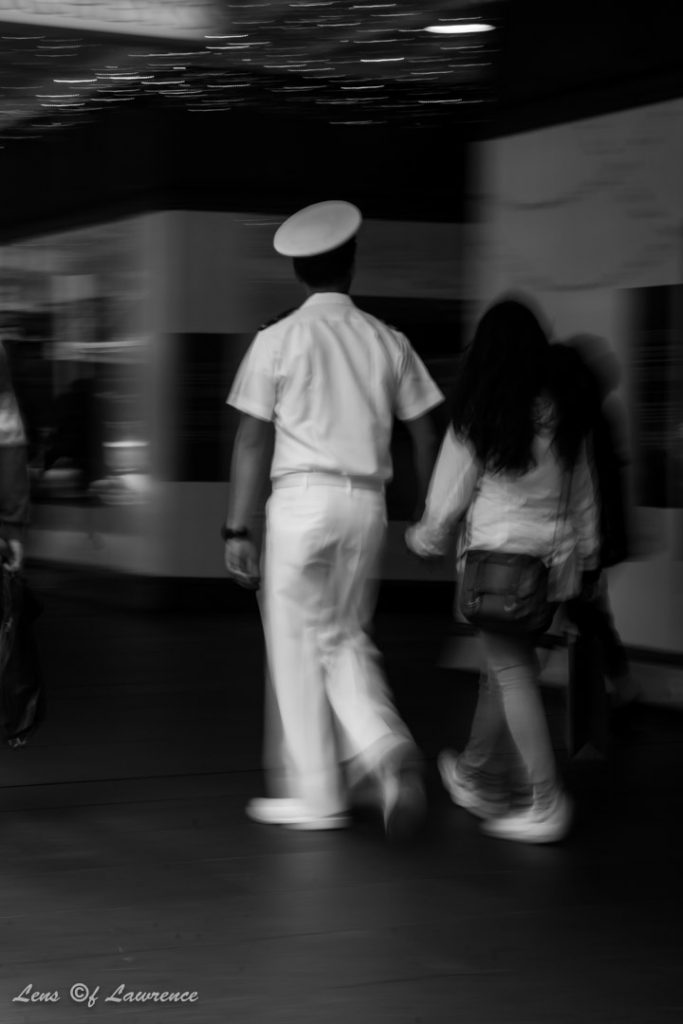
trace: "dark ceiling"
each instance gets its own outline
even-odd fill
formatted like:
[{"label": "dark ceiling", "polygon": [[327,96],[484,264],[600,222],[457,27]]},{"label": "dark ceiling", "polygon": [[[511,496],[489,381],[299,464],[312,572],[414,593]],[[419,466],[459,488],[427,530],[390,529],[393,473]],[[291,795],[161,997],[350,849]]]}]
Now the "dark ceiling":
[{"label": "dark ceiling", "polygon": [[[194,38],[162,39],[3,22],[0,3],[0,127],[5,143],[32,135],[44,135],[82,123],[105,111],[130,107],[181,108],[205,117],[231,111],[335,124],[458,125],[464,132],[495,131],[519,118],[550,120],[678,91],[683,80],[680,43],[683,14],[679,0],[650,0],[646,7],[582,0],[552,3],[545,0],[321,0],[201,0],[213,10],[213,30]],[[487,23],[491,31],[455,35],[435,34],[428,29],[471,28]]]},{"label": "dark ceiling", "polygon": [[683,95],[683,58],[680,53],[683,27],[683,4],[678,0],[651,0],[640,4],[616,3],[605,0],[565,0],[555,3],[544,0],[510,0],[498,65],[498,109],[490,133],[496,135],[600,114]]},{"label": "dark ceiling", "polygon": [[[0,23],[0,184],[6,202],[0,212],[0,228],[6,235],[52,219],[83,215],[104,206],[194,205],[219,208],[227,202],[275,209],[336,194],[354,194],[380,216],[390,211],[436,219],[458,219],[462,212],[468,141],[597,114],[683,94],[679,3],[651,0],[645,8],[629,8],[600,0],[554,3],[532,0],[200,0],[213,11],[210,30],[193,39],[168,39]],[[427,32],[427,27],[481,24],[492,25],[491,31],[459,35]]]},{"label": "dark ceiling", "polygon": [[[32,26],[2,25],[0,4],[0,95],[3,101],[0,122],[6,137],[48,133],[88,120],[105,110],[130,106],[180,107],[204,118],[242,109],[257,114],[337,124],[429,124],[454,118],[463,123],[485,119],[495,96],[496,61],[500,53],[507,5],[499,0],[433,0],[427,9],[421,0],[224,0],[214,0],[214,27],[196,38],[154,39]],[[447,35],[431,32],[429,28],[475,27],[485,22],[491,28],[471,34]]]}]

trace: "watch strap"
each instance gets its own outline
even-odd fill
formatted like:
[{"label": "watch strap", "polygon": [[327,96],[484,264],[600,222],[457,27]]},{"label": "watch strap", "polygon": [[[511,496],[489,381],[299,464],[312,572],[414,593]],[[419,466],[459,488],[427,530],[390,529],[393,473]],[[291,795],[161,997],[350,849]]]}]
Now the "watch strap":
[{"label": "watch strap", "polygon": [[220,535],[224,542],[234,539],[249,539],[250,535],[250,531],[246,528],[241,528],[231,529],[224,525],[221,526]]}]

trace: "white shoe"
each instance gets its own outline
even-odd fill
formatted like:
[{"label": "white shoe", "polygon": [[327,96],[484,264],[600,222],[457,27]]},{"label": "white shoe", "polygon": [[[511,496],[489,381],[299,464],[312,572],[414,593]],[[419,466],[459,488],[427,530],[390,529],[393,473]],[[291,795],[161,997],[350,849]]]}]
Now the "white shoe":
[{"label": "white shoe", "polygon": [[458,758],[456,752],[449,750],[444,750],[439,756],[437,761],[439,773],[443,784],[454,803],[481,819],[487,819],[504,815],[509,807],[509,803],[502,795],[498,798],[494,793],[488,794],[479,786],[468,778],[458,767]]},{"label": "white shoe", "polygon": [[415,833],[423,823],[426,816],[426,797],[421,776],[415,768],[398,765],[380,772],[379,778],[380,800],[385,831],[388,838],[394,840],[407,839]]},{"label": "white shoe", "polygon": [[529,807],[521,811],[517,811],[484,822],[481,827],[483,832],[489,836],[513,841],[538,844],[558,842],[565,838],[569,831],[572,819],[572,803],[562,790],[558,790],[551,802],[535,802]]},{"label": "white shoe", "polygon": [[254,798],[246,805],[246,814],[252,820],[261,824],[279,825],[298,830],[327,830],[345,828],[350,824],[350,816],[343,812],[331,815],[322,816],[314,812],[300,800],[289,798]]}]

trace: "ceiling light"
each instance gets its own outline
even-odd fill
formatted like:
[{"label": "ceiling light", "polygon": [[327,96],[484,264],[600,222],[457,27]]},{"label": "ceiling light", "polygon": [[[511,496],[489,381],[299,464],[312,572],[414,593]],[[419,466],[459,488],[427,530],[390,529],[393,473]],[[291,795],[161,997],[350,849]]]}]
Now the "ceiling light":
[{"label": "ceiling light", "polygon": [[436,34],[470,34],[493,31],[495,26],[487,23],[463,23],[461,22],[426,26],[425,31]]}]

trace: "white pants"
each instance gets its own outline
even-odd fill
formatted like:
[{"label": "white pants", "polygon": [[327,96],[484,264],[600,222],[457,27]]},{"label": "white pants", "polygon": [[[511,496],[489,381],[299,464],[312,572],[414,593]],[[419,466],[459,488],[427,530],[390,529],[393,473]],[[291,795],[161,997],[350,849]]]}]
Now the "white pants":
[{"label": "white pants", "polygon": [[335,814],[348,804],[340,762],[347,761],[357,777],[373,770],[393,748],[412,746],[411,736],[394,708],[379,665],[379,654],[366,633],[374,608],[376,585],[374,581],[387,525],[383,492],[298,474],[294,485],[275,488],[268,502],[261,606],[268,664],[265,764],[272,793],[302,799],[318,814]]}]

